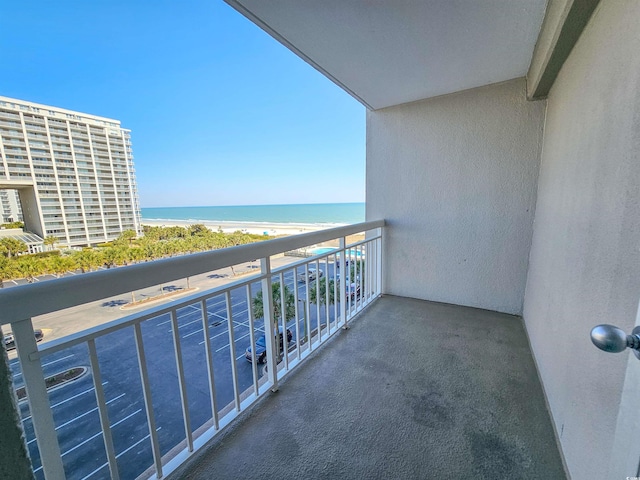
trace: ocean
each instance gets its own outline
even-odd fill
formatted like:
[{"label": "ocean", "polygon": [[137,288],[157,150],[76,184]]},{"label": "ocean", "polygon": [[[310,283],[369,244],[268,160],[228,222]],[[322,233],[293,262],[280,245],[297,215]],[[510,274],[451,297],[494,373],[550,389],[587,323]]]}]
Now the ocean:
[{"label": "ocean", "polygon": [[249,222],[286,224],[291,223],[298,224],[349,224],[363,222],[365,218],[365,203],[332,203],[330,204],[296,204],[274,205],[232,206],[169,207],[141,208],[142,221],[164,221],[168,223],[172,220],[197,222],[202,221],[229,222]]}]

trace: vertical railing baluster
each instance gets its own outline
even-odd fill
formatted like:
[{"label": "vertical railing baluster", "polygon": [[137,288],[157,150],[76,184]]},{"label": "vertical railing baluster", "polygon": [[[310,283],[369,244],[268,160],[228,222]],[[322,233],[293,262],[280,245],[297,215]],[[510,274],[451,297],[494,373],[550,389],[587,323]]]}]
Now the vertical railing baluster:
[{"label": "vertical railing baluster", "polygon": [[40,360],[31,318],[11,324],[26,390],[29,407],[44,474],[47,480],[54,479],[66,479],[52,413],[48,397],[44,374]]},{"label": "vertical railing baluster", "polygon": [[318,344],[322,343],[322,337],[321,326],[322,328],[320,305],[320,289],[319,284],[320,276],[319,278],[320,272],[320,266],[318,258],[315,262],[316,274],[315,284],[316,296],[316,311],[317,317],[318,339]]},{"label": "vertical railing baluster", "polygon": [[105,448],[111,479],[114,480],[119,480],[119,474],[115,452],[113,444],[113,439],[108,414],[104,389],[102,383],[101,375],[95,340],[91,339],[87,341],[89,353],[90,364],[101,426],[103,435],[103,440]]},{"label": "vertical railing baluster", "polygon": [[254,320],[253,307],[252,302],[251,289],[251,285],[248,283],[246,286],[246,297],[248,308],[249,330],[250,340],[250,344],[252,360],[252,369],[254,392],[255,396],[257,397],[259,393],[258,373],[257,364],[257,359],[255,355],[255,343]]},{"label": "vertical railing baluster", "polygon": [[151,392],[145,353],[144,348],[142,332],[140,323],[134,324],[134,334],[136,345],[139,368],[141,379],[143,392],[143,396],[150,436],[155,469],[157,478],[163,477],[162,466],[162,462],[153,408]]},{"label": "vertical railing baluster", "polygon": [[305,285],[306,297],[305,308],[306,310],[305,315],[307,339],[308,347],[310,352],[313,350],[312,345],[312,336],[310,316],[310,302],[309,269],[309,263],[305,263],[304,269],[305,271]]},{"label": "vertical railing baluster", "polygon": [[347,274],[346,269],[346,241],[345,237],[340,237],[339,241],[340,255],[340,284],[339,288],[340,292],[340,314],[342,323],[344,329],[348,328],[347,319],[347,305],[346,282],[346,278]]},{"label": "vertical railing baluster", "polygon": [[295,324],[296,346],[296,355],[298,360],[300,360],[301,356],[300,341],[301,343],[300,334],[300,328],[299,326],[300,320],[299,301],[302,299],[299,299],[299,291],[297,283],[297,269],[292,271],[293,277],[294,303],[295,301]]},{"label": "vertical railing baluster", "polygon": [[369,302],[371,298],[372,284],[373,279],[372,264],[372,241],[368,241],[366,247],[366,258],[365,267],[368,273],[367,278],[367,302]]},{"label": "vertical railing baluster", "polygon": [[[353,262],[353,247],[348,247],[348,267],[347,267],[349,278],[348,276],[349,282],[349,295],[347,295],[347,315],[350,320],[353,315],[352,311],[353,305],[353,301],[351,293],[352,293],[352,285],[354,282],[355,270],[355,266]],[[351,267],[354,267],[354,275],[351,275]]]},{"label": "vertical railing baluster", "polygon": [[338,281],[336,275],[337,274],[338,258],[337,254],[334,254],[334,260],[333,283],[333,287],[334,301],[333,305],[334,315],[334,327],[337,329],[339,325],[338,302],[339,301],[338,294]]},{"label": "vertical railing baluster", "polygon": [[359,259],[358,266],[359,264],[358,286],[360,289],[360,295],[359,297],[356,295],[358,305],[361,310],[363,306],[364,276],[365,273],[363,269],[364,262],[363,257],[363,251],[364,245],[360,245],[358,248],[358,254],[356,258]]},{"label": "vertical railing baluster", "polygon": [[184,368],[182,356],[177,313],[176,309],[171,309],[171,319],[174,348],[175,357],[178,376],[179,387],[181,402],[186,439],[189,452],[193,452],[193,436],[191,428],[190,414],[189,409]]},{"label": "vertical railing baluster", "polygon": [[206,299],[202,299],[201,302],[201,309],[204,338],[204,343],[207,362],[207,370],[209,382],[209,386],[213,421],[215,430],[219,430],[219,421],[217,405],[215,379],[213,361],[213,353],[211,347],[208,314]]},{"label": "vertical railing baluster", "polygon": [[377,240],[377,277],[377,284],[376,293],[378,296],[382,294],[383,288],[383,272],[382,268],[383,256],[383,237],[382,239],[383,232],[382,228],[377,228],[376,232],[379,238]]},{"label": "vertical railing baluster", "polygon": [[325,273],[324,277],[325,283],[325,313],[327,324],[327,335],[329,336],[331,331],[330,328],[330,308],[329,297],[330,299],[329,292],[329,258],[328,254],[325,258]]},{"label": "vertical railing baluster", "polygon": [[271,266],[269,257],[261,258],[261,272],[263,277],[261,283],[263,302],[263,311],[264,317],[268,379],[271,385],[271,391],[277,391],[278,387],[277,372],[276,353],[274,327],[274,323],[273,318],[274,314],[272,292]]},{"label": "vertical railing baluster", "polygon": [[288,341],[286,332],[287,330],[287,306],[286,304],[285,293],[284,272],[280,272],[279,279],[281,285],[280,292],[281,318],[283,327],[282,342],[284,365],[285,371],[289,369],[288,348]]},{"label": "vertical railing baluster", "polygon": [[235,337],[233,325],[232,306],[230,291],[225,291],[225,298],[227,314],[230,355],[234,393],[234,400],[237,412],[241,411],[237,367],[235,355]]}]

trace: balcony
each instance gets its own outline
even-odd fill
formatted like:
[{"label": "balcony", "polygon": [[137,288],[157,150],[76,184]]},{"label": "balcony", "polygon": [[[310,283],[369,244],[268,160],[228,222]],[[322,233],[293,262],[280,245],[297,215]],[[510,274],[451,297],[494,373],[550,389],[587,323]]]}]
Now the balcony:
[{"label": "balcony", "polygon": [[[368,223],[89,274],[0,292],[2,324],[10,323],[18,348],[18,358],[13,362],[15,387],[26,385],[27,401],[20,407],[36,478],[135,478],[159,478],[172,474],[194,479],[243,478],[256,471],[280,471],[283,465],[298,478],[447,478],[467,476],[485,478],[564,478],[563,468],[521,319],[507,314],[392,296],[381,297],[382,221]],[[237,281],[194,293],[37,346],[32,327],[48,325],[30,318],[91,302],[95,305],[114,302],[124,294],[188,277],[213,276],[233,265],[249,274]],[[293,318],[287,321],[277,314],[278,329],[292,331],[291,339],[283,336],[285,354],[278,354],[274,323],[255,318],[250,307],[258,291],[263,295],[265,312],[284,302],[269,294],[276,283],[289,285],[293,292]],[[76,364],[86,366],[88,373],[78,384],[47,392],[44,377]],[[338,242],[339,247],[302,250],[308,258],[273,257],[287,251],[326,241]],[[335,287],[321,292],[319,281],[306,281],[315,268]],[[266,331],[266,368],[257,357],[256,340]],[[347,243],[348,235],[367,231],[365,239]],[[252,345],[252,363],[245,361],[244,346]],[[347,276],[351,276],[359,290],[349,290]],[[312,289],[324,302],[311,303]],[[72,300],[62,292],[75,291]],[[224,443],[218,440],[225,429]]]},{"label": "balcony", "polygon": [[[93,474],[132,478],[148,470],[158,477],[169,474],[249,407],[272,390],[289,373],[380,295],[381,221],[164,260],[6,289],[0,292],[1,322],[13,332],[19,357],[11,363],[16,388],[25,387],[20,409],[36,478],[75,478]],[[131,314],[64,337],[68,327],[60,320],[90,301],[96,306],[134,292],[139,295],[160,282],[165,285],[189,277],[219,278],[221,270],[236,265],[244,274],[237,281],[212,288],[191,290],[170,302],[134,310]],[[276,318],[282,328],[292,331],[292,338],[284,337],[284,354],[277,353],[273,322],[255,318],[249,306],[258,292],[264,293],[264,311],[269,311],[281,300],[271,295],[273,283],[291,287],[294,316]],[[45,378],[77,364],[88,371],[84,379],[68,386],[47,391]],[[331,240],[342,246],[323,249],[311,258],[287,257],[288,261],[272,257],[292,249]],[[164,369],[158,361],[168,365],[175,361],[170,398],[163,394]],[[324,272],[330,287],[321,293],[319,281],[297,281],[313,275],[313,269]],[[48,342],[37,346],[33,332],[34,325],[54,333]],[[255,352],[258,335],[266,331],[267,353]],[[358,295],[345,295],[349,274],[359,286]],[[346,235],[369,231],[367,238],[346,245]],[[253,345],[253,363],[248,363],[243,356],[246,345]],[[337,302],[308,302],[315,287],[316,297],[326,300],[335,295]],[[122,442],[135,435],[136,452]],[[88,315],[80,312],[79,324],[85,323]],[[96,403],[87,409],[88,403],[93,391]],[[265,358],[267,373],[257,364]],[[86,463],[87,455],[99,461]],[[86,419],[80,422],[72,420],[79,415]],[[257,269],[256,258],[260,259],[261,269]]]},{"label": "balcony", "polygon": [[278,393],[265,399],[256,412],[237,425],[230,434],[181,470],[176,477],[203,480],[214,478],[251,478],[255,472],[281,472],[284,465],[291,478],[346,478],[433,479],[466,478],[506,479],[525,478],[555,479],[564,478],[564,472],[522,323],[519,318],[483,310],[384,295],[357,318],[347,331],[341,331],[327,347],[319,351],[280,385]]}]

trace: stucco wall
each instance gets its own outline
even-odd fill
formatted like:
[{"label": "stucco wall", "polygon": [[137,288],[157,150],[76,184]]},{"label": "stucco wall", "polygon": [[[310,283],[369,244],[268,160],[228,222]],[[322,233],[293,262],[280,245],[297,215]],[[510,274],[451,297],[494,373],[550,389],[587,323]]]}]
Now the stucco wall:
[{"label": "stucco wall", "polygon": [[[524,318],[567,464],[572,478],[583,480],[635,476],[638,463],[637,455],[620,471],[608,470],[614,438],[620,395],[629,353],[614,355],[601,352],[593,347],[589,338],[590,329],[598,323],[614,323],[629,332],[634,324],[640,291],[640,24],[640,3],[635,0],[604,1],[599,6],[564,65],[549,94],[533,237],[524,309]],[[638,450],[637,437],[622,443]],[[640,362],[631,362],[629,367],[640,368]]]},{"label": "stucco wall", "polygon": [[524,80],[518,79],[504,83],[367,113],[367,219],[385,218],[389,226],[385,234],[384,291],[391,294],[476,307],[520,315],[522,308],[535,202],[544,114],[544,101],[526,102]]}]

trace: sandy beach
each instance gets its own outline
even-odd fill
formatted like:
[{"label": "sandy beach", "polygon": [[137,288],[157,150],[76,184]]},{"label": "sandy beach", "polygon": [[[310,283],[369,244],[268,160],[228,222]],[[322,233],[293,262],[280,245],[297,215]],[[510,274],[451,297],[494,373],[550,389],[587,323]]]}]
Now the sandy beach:
[{"label": "sandy beach", "polygon": [[143,219],[141,224],[152,226],[176,226],[187,227],[193,224],[203,224],[213,230],[221,229],[226,233],[231,233],[239,230],[246,233],[262,235],[266,233],[270,236],[294,235],[332,228],[339,226],[339,224],[326,224],[282,223],[242,222],[201,221],[195,220],[149,220]]}]

